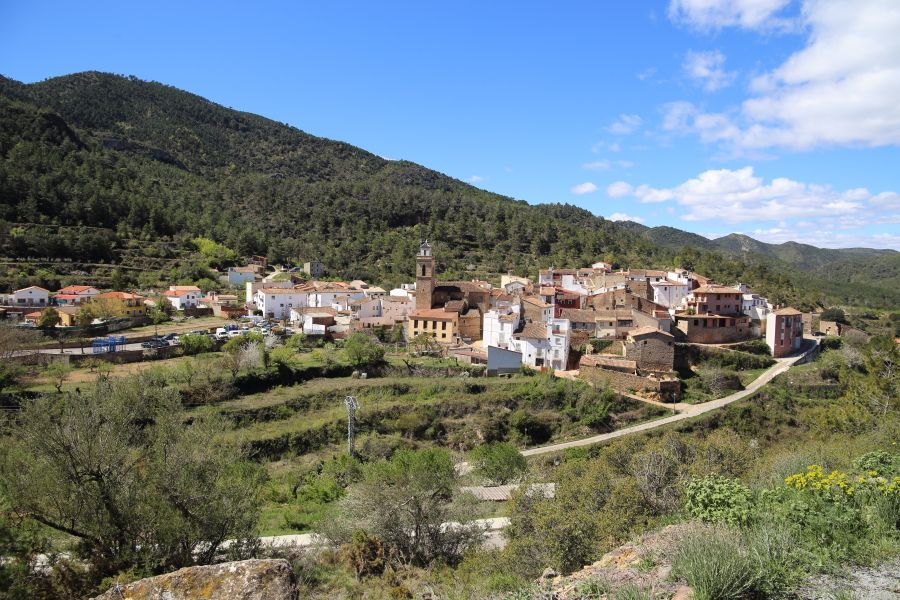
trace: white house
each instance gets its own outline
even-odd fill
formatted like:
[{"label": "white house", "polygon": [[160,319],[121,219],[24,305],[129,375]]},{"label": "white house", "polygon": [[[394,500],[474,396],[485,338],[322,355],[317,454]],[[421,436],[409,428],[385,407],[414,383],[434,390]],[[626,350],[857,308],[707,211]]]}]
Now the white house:
[{"label": "white house", "polygon": [[664,280],[650,283],[653,294],[653,302],[660,305],[668,308],[680,306],[683,302],[690,290],[690,284],[666,279]]},{"label": "white house", "polygon": [[92,286],[80,285],[69,285],[58,290],[53,297],[54,302],[58,305],[63,306],[72,306],[79,305],[83,302],[92,298],[100,293],[99,289]]},{"label": "white house", "polygon": [[359,289],[353,288],[345,284],[340,285],[322,286],[316,285],[314,291],[308,292],[308,306],[313,307],[331,307],[334,303],[336,298],[340,296],[348,296],[350,300],[360,300],[366,297],[365,291]]},{"label": "white house", "polygon": [[363,298],[365,299],[351,301],[349,307],[350,311],[354,318],[360,319],[378,317],[382,317],[382,303],[380,298]]},{"label": "white house", "polygon": [[196,307],[200,296],[200,292],[189,289],[178,289],[165,292],[165,296],[175,310],[182,310]]},{"label": "white house", "polygon": [[409,314],[414,308],[414,301],[406,297],[392,296],[385,296],[380,299],[381,305],[381,317],[390,318],[397,322],[405,320]]},{"label": "white house", "polygon": [[257,267],[253,266],[246,266],[242,267],[229,267],[227,274],[228,286],[238,286],[249,281],[255,281],[257,277]]},{"label": "white house", "polygon": [[36,286],[31,286],[14,291],[11,296],[12,305],[17,306],[27,306],[46,307],[49,303],[49,290]]},{"label": "white house", "polygon": [[511,310],[507,311],[502,311],[497,309],[493,309],[486,312],[483,317],[483,330],[482,337],[484,346],[494,346],[506,349],[520,323],[520,314]]},{"label": "white house", "polygon": [[258,289],[254,297],[255,306],[265,317],[283,320],[288,318],[293,307],[301,308],[309,306],[308,302],[309,292],[292,288],[268,287]]},{"label": "white house", "polygon": [[510,341],[508,349],[522,354],[522,363],[535,368],[546,368],[558,370],[566,369],[570,340],[570,332],[569,321],[565,319],[552,319],[547,323],[531,323],[525,326],[521,332],[514,334]]}]

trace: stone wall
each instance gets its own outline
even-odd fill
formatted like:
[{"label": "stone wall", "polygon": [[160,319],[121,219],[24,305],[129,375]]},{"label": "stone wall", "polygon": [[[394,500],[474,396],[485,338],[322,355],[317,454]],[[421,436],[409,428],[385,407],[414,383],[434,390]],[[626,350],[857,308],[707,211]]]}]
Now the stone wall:
[{"label": "stone wall", "polygon": [[674,342],[670,335],[664,338],[647,336],[632,342],[625,342],[625,357],[636,362],[639,370],[644,370],[664,372],[669,372],[673,370],[674,362]]},{"label": "stone wall", "polygon": [[614,390],[626,393],[648,392],[658,394],[668,400],[676,401],[681,399],[681,382],[677,379],[665,380],[628,373],[609,370],[598,367],[581,367],[579,376],[593,383],[604,383]]}]

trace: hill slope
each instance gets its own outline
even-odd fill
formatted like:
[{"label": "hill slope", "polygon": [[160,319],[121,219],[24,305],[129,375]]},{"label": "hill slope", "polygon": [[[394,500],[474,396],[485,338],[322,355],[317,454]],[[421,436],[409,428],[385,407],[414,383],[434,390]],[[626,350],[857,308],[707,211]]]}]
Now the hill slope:
[{"label": "hill slope", "polygon": [[[321,138],[259,116],[228,109],[170,86],[90,71],[27,85],[0,76],[0,253],[18,260],[16,277],[34,277],[40,273],[22,267],[24,257],[61,258],[90,264],[117,263],[132,282],[150,283],[155,278],[196,278],[204,272],[189,250],[191,237],[210,237],[242,255],[266,254],[272,262],[320,257],[334,274],[394,283],[412,276],[412,257],[419,242],[426,237],[437,242],[439,269],[448,276],[487,276],[508,271],[532,274],[540,267],[584,264],[601,259],[624,265],[671,266],[679,257],[721,279],[740,278],[787,302],[826,302],[813,281],[796,288],[790,264],[761,252],[741,255],[698,236],[667,227],[669,243],[661,243],[637,225],[611,222],[571,205],[532,205],[478,189],[434,171],[406,161],[389,161],[350,145]],[[900,304],[900,292],[875,286],[835,291],[837,299],[863,294],[877,304]],[[885,276],[894,277],[893,266],[887,264]],[[714,250],[736,257],[725,261]],[[692,246],[687,256],[680,246]]]}]

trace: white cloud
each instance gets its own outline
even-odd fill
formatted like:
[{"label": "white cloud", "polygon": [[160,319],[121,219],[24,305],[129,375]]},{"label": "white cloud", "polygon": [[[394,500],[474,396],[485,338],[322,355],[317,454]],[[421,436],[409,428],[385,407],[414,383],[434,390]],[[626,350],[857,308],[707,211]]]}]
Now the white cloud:
[{"label": "white cloud", "polygon": [[[738,154],[773,148],[804,150],[825,146],[871,147],[900,144],[900,34],[900,3],[895,0],[804,0],[801,19],[810,32],[806,45],[778,67],[757,77],[750,88],[754,94],[733,111],[707,112],[683,101],[665,106],[664,130],[696,133],[705,142],[725,145]],[[671,5],[681,15],[682,5],[723,7],[724,3],[707,0],[681,0]],[[722,18],[719,26],[743,24]]]},{"label": "white cloud", "polygon": [[618,135],[627,135],[632,133],[635,131],[642,125],[643,121],[639,115],[629,114],[620,114],[617,120],[612,123],[606,128],[608,132]]},{"label": "white cloud", "polygon": [[686,54],[683,69],[688,76],[708,91],[716,91],[728,86],[736,79],[736,73],[732,71],[725,71],[724,66],[726,58],[722,51],[714,50],[712,51],[690,51]]},{"label": "white cloud", "polygon": [[615,212],[607,218],[612,221],[631,221],[639,223],[643,223],[644,219],[639,217],[633,216],[619,212]]},{"label": "white cloud", "polygon": [[632,196],[645,203],[673,200],[680,206],[680,218],[687,221],[715,220],[727,223],[771,221],[779,223],[788,219],[827,219],[835,226],[840,226],[840,219],[847,217],[859,217],[870,223],[898,216],[884,214],[884,205],[892,206],[896,195],[892,192],[874,195],[862,187],[841,191],[826,185],[804,183],[784,178],[776,178],[767,183],[753,172],[750,166],[738,170],[721,169],[707,171],[672,188],[654,188],[647,185],[633,186],[625,182],[617,182],[607,187],[607,193],[612,197]]},{"label": "white cloud", "polygon": [[606,190],[607,195],[612,198],[619,198],[628,196],[633,194],[634,188],[626,182],[622,181],[618,181],[609,185]]},{"label": "white cloud", "polygon": [[578,195],[582,195],[595,192],[598,188],[594,183],[590,182],[585,182],[574,186],[570,189],[571,193]]},{"label": "white cloud", "polygon": [[485,182],[485,177],[477,175],[472,175],[466,180],[469,182],[474,184],[475,183]]},{"label": "white cloud", "polygon": [[746,29],[784,29],[791,26],[791,21],[778,15],[792,0],[671,0],[668,10],[671,20],[702,30],[712,30],[734,26]]},{"label": "white cloud", "polygon": [[657,70],[655,67],[649,67],[636,74],[637,78],[642,81],[650,79],[654,76]]},{"label": "white cloud", "polygon": [[635,163],[631,161],[625,160],[616,160],[616,165],[623,168],[630,168],[636,165],[635,164]]},{"label": "white cloud", "polygon": [[589,170],[605,170],[609,169],[611,165],[609,161],[604,159],[590,162],[582,165],[583,168]]}]

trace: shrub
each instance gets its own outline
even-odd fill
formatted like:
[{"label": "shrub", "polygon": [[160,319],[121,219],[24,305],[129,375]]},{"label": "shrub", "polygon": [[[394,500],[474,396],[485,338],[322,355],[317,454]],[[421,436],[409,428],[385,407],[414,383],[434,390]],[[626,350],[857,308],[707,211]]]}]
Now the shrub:
[{"label": "shrub", "polygon": [[828,350],[837,349],[841,348],[842,344],[842,338],[835,336],[830,336],[820,339],[820,348],[823,350]]},{"label": "shrub", "polygon": [[491,485],[502,485],[519,480],[525,473],[527,469],[527,461],[513,444],[503,442],[489,444],[485,444],[477,447],[468,454],[468,458],[476,474],[486,480]]},{"label": "shrub", "polygon": [[357,367],[376,365],[382,362],[384,358],[384,349],[382,345],[372,337],[363,333],[354,333],[343,345],[344,351],[351,365]]},{"label": "shrub", "polygon": [[695,600],[727,600],[744,598],[754,590],[759,580],[759,573],[743,542],[737,534],[727,529],[717,529],[704,531],[687,536],[680,544],[675,556],[672,573],[685,580],[693,589]]},{"label": "shrub", "polygon": [[751,491],[737,480],[727,478],[715,475],[693,479],[685,487],[685,508],[692,517],[713,523],[722,523],[730,525],[745,525],[751,521],[753,510],[753,500]]},{"label": "shrub", "polygon": [[180,337],[179,343],[185,355],[194,355],[213,351],[215,348],[215,343],[208,335],[189,334]]},{"label": "shrub", "polygon": [[845,314],[843,310],[839,308],[835,307],[831,307],[824,310],[820,315],[820,320],[830,321],[834,321],[840,323],[847,323]]}]

